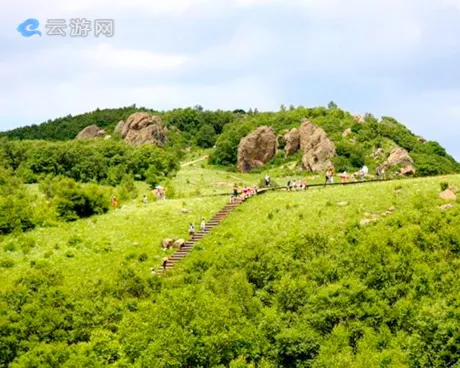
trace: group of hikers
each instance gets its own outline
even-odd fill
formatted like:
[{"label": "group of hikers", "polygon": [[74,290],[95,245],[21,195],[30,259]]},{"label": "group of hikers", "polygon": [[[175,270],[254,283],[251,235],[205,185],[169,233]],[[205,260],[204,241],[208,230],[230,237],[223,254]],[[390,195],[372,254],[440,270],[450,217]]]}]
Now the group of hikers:
[{"label": "group of hikers", "polygon": [[156,196],[157,200],[166,200],[166,188],[159,186],[157,186],[152,192],[153,195]]},{"label": "group of hikers", "polygon": [[[233,192],[229,201],[232,203],[239,199],[243,201],[250,197],[258,194],[259,190],[258,186],[256,185],[252,187],[245,186],[240,190],[236,183],[233,188]],[[297,190],[304,190],[308,189],[307,180],[304,179],[294,180],[289,179],[286,187],[288,191]],[[358,172],[352,175],[358,180],[365,181],[369,173],[368,167],[365,164]],[[325,180],[325,184],[334,184],[335,171],[331,168],[326,171]],[[376,168],[376,176],[380,181],[385,179],[385,168]],[[345,171],[338,175],[341,179],[341,183],[349,183],[350,175]],[[193,239],[195,232],[195,225],[193,222],[188,225],[188,233],[191,239]],[[272,184],[269,174],[264,175],[264,183],[266,188],[270,188]],[[156,191],[158,199],[165,199],[165,192],[157,187]],[[200,224],[200,232],[204,232],[206,229],[206,222],[204,218],[202,218]],[[165,270],[169,259],[170,258],[164,256],[162,266]],[[147,197],[144,195],[144,203],[147,203],[145,201]]]},{"label": "group of hikers", "polygon": [[[188,227],[188,231],[190,239],[191,240],[192,240],[195,234],[195,223],[191,222]],[[201,218],[200,227],[200,232],[204,232],[206,229],[206,222],[204,217]],[[163,269],[166,269],[167,263],[169,259],[169,257],[165,256],[162,260],[162,265]],[[151,269],[152,273],[155,273],[154,269]],[[185,243],[180,246],[181,250],[182,248]],[[162,248],[165,250],[168,248]]]},{"label": "group of hikers", "polygon": [[[358,172],[353,175],[355,179],[361,181],[365,181],[369,174],[369,169],[365,164]],[[376,167],[376,176],[377,180],[386,180],[385,167]],[[329,169],[326,174],[326,184],[333,183],[333,177],[334,173],[333,169]],[[349,183],[350,175],[345,171],[338,176],[341,178],[341,183]]]},{"label": "group of hikers", "polygon": [[235,184],[233,188],[233,192],[230,199],[230,202],[233,203],[238,199],[245,201],[246,199],[255,195],[257,195],[258,191],[258,186],[251,187],[245,186],[240,190],[237,184]]},{"label": "group of hikers", "polygon": [[305,190],[308,188],[307,181],[305,180],[298,180],[294,181],[292,180],[288,180],[287,184],[287,188],[289,191],[296,190]]},{"label": "group of hikers", "polygon": [[[195,225],[193,222],[189,224],[188,232],[191,239],[195,234]],[[206,228],[206,222],[203,216],[200,223],[200,232],[204,232]]]},{"label": "group of hikers", "polygon": [[[152,195],[154,195],[157,199],[158,200],[166,200],[166,189],[162,187],[157,187],[153,190],[152,191]],[[119,206],[119,202],[116,196],[112,196],[111,200],[111,204],[114,209],[115,209]],[[148,205],[149,201],[147,195],[144,195],[142,201],[144,206]]]}]

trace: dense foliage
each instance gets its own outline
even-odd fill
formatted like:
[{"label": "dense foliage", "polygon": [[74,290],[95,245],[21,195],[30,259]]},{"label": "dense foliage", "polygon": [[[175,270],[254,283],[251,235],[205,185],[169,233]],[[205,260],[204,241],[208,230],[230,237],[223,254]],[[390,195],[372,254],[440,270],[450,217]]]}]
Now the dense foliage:
[{"label": "dense foliage", "polygon": [[167,177],[175,174],[178,169],[178,160],[174,152],[148,145],[137,148],[131,147],[123,142],[117,141],[92,140],[88,141],[53,142],[39,141],[10,141],[3,139],[0,143],[0,164],[13,170],[28,183],[36,182],[48,177],[63,176],[85,183],[90,182],[112,185],[119,184],[124,174],[129,173],[139,180],[148,180],[153,185]]},{"label": "dense foliage", "polygon": [[[284,105],[278,112],[259,112],[255,110],[215,111],[205,110],[200,106],[191,107],[159,112],[133,106],[116,109],[97,110],[90,113],[74,116],[69,116],[29,127],[20,128],[0,134],[12,139],[31,140],[71,140],[85,127],[94,123],[105,130],[110,134],[118,121],[124,120],[134,112],[147,111],[161,117],[164,125],[168,127],[169,147],[173,147],[178,152],[186,146],[194,145],[203,148],[216,147],[209,161],[214,164],[234,168],[237,160],[237,149],[241,139],[257,127],[264,125],[272,126],[281,136],[294,127],[298,127],[302,119],[306,118],[323,128],[337,146],[337,156],[333,160],[337,171],[358,169],[364,164],[373,169],[384,161],[385,157],[373,157],[373,153],[380,148],[388,155],[392,148],[397,145],[407,150],[415,161],[418,174],[422,176],[460,172],[460,165],[436,142],[427,142],[414,134],[403,125],[389,117],[384,117],[379,121],[370,114],[366,114],[364,122],[358,122],[351,114],[340,109],[335,103],[331,102],[327,108],[323,107],[308,108],[291,106],[288,110]],[[351,136],[343,138],[342,134],[347,128],[352,130]],[[288,161],[278,158],[271,165],[278,165]]]},{"label": "dense foliage", "polygon": [[45,122],[41,124],[28,126],[15,129],[8,132],[0,133],[0,137],[3,136],[13,139],[26,140],[67,140],[74,139],[81,130],[90,125],[96,124],[99,128],[112,130],[119,121],[124,120],[130,115],[136,112],[145,111],[155,113],[154,111],[142,107],[138,108],[134,105],[117,109],[98,109],[92,112],[82,114],[74,116],[70,115]]},{"label": "dense foliage", "polygon": [[[388,154],[396,145],[406,149],[416,162],[415,166],[420,176],[460,172],[460,165],[436,142],[426,142],[415,135],[404,126],[392,118],[384,117],[379,121],[368,113],[364,123],[357,122],[352,115],[337,108],[334,104],[330,104],[330,108],[292,108],[288,110],[283,108],[278,113],[251,113],[243,122],[239,120],[225,126],[222,134],[218,137],[215,150],[211,157],[211,162],[220,165],[235,165],[237,161],[237,149],[241,139],[253,130],[260,126],[265,125],[274,127],[278,134],[283,135],[290,129],[299,126],[302,119],[307,118],[315,124],[323,128],[336,145],[338,155],[333,160],[337,171],[358,169],[365,164],[373,169],[384,161],[387,157],[373,157],[372,154],[381,147]],[[343,132],[349,127],[352,131],[352,135],[348,137],[342,137]],[[279,164],[279,159],[274,163]]]},{"label": "dense foliage", "polygon": [[35,227],[40,220],[40,217],[35,209],[32,205],[36,199],[28,192],[23,184],[18,178],[14,177],[11,171],[0,167],[0,235],[16,231],[24,231]]},{"label": "dense foliage", "polygon": [[[110,281],[96,276],[88,283],[77,285],[70,291],[64,287],[65,279],[49,260],[34,261],[27,272],[15,280],[14,287],[0,295],[0,364],[15,367],[78,367],[82,366],[199,367],[452,367],[460,360],[459,310],[460,306],[458,277],[460,244],[460,206],[445,212],[439,210],[439,181],[433,180],[422,187],[414,183],[396,186],[390,183],[377,186],[292,194],[270,194],[253,199],[208,240],[170,277],[160,279],[141,271],[146,255],[133,262],[115,266],[117,276]],[[368,226],[358,225],[364,210],[378,214],[391,205],[396,207],[393,213]],[[353,203],[340,208],[333,204],[347,196]]]},{"label": "dense foliage", "polygon": [[66,221],[73,221],[82,218],[89,217],[93,215],[106,213],[109,209],[109,204],[108,191],[100,186],[92,184],[84,186],[77,183],[73,179],[57,177],[44,181],[40,185],[41,189],[48,199],[53,201],[56,208],[57,217]]}]

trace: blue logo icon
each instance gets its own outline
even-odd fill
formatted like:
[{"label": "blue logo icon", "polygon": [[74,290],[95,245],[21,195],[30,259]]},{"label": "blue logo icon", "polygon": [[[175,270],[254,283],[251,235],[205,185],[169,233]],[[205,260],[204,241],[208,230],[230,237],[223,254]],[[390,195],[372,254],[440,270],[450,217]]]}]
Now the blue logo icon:
[{"label": "blue logo icon", "polygon": [[31,18],[26,20],[17,27],[17,31],[21,33],[22,36],[26,37],[30,37],[36,34],[40,35],[41,37],[41,32],[37,29],[39,26],[39,22],[37,19]]}]

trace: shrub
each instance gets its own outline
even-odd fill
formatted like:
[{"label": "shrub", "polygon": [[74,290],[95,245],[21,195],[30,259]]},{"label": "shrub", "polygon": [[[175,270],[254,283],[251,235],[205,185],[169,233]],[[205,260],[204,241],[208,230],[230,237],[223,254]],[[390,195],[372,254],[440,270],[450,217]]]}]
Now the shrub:
[{"label": "shrub", "polygon": [[12,242],[10,242],[6,244],[5,243],[4,248],[3,246],[5,252],[15,252],[17,248],[16,249],[16,245]]},{"label": "shrub", "polygon": [[22,250],[23,254],[28,254],[36,245],[35,239],[27,237],[23,237],[18,240],[20,249]]},{"label": "shrub", "polygon": [[9,259],[4,259],[0,260],[0,268],[10,268],[14,267],[15,263],[13,260]]},{"label": "shrub", "polygon": [[[22,185],[21,182],[13,178],[3,178],[4,182],[0,186],[0,234],[7,234],[16,231],[25,231],[34,228],[38,221],[37,217],[32,206],[35,201],[26,191]],[[0,176],[5,174],[0,172]]]},{"label": "shrub", "polygon": [[203,125],[199,131],[198,130],[196,141],[198,146],[204,148],[209,148],[213,147],[216,141],[216,134],[214,128],[210,125]]},{"label": "shrub", "polygon": [[107,212],[109,208],[109,203],[108,192],[99,186],[95,185],[85,185],[77,184],[74,180],[66,178],[56,178],[42,185],[41,188],[48,197],[53,197],[53,201],[58,217],[66,221],[73,221],[79,218],[85,218],[97,214],[102,214]]},{"label": "shrub", "polygon": [[138,258],[139,262],[143,262],[147,261],[149,257],[148,256],[146,253],[141,253],[143,254],[140,254]]},{"label": "shrub", "polygon": [[138,191],[135,185],[134,179],[133,179],[132,175],[125,174],[120,184],[119,189],[119,198],[122,200],[131,200],[137,198],[138,194]]}]

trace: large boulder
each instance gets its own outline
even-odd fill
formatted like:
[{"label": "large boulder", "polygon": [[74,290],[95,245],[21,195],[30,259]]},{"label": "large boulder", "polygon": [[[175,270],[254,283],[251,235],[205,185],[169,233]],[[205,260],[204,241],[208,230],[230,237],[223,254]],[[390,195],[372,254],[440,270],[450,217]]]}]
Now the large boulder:
[{"label": "large boulder", "polygon": [[125,137],[125,141],[135,146],[139,146],[145,144],[153,144],[159,146],[163,146],[167,139],[165,127],[156,124],[154,125],[150,125],[138,131],[134,130],[130,130]]},{"label": "large boulder", "polygon": [[139,112],[131,115],[124,124],[119,123],[116,129],[121,130],[122,138],[128,143],[135,146],[146,144],[152,144],[162,147],[167,141],[167,130],[161,123],[161,118],[144,112]]},{"label": "large boulder", "polygon": [[247,172],[255,168],[262,166],[274,157],[276,153],[277,144],[276,139],[277,137],[272,127],[262,126],[257,129],[249,135],[242,139],[238,148],[238,170],[241,172]]},{"label": "large boulder", "polygon": [[454,201],[457,199],[457,195],[450,189],[446,189],[446,190],[440,193],[439,197],[444,200],[449,200]]},{"label": "large boulder", "polygon": [[414,175],[416,174],[416,170],[412,165],[408,165],[400,170],[400,174],[404,176]]},{"label": "large boulder", "polygon": [[120,121],[116,126],[114,130],[114,133],[119,133],[120,135],[123,131],[123,130],[125,123],[122,121]]},{"label": "large boulder", "polygon": [[406,150],[400,147],[396,147],[391,151],[390,155],[386,161],[383,165],[386,167],[402,166],[407,167],[411,166],[414,162],[414,161]]},{"label": "large boulder", "polygon": [[344,138],[350,136],[352,134],[352,130],[351,128],[347,128],[342,134],[342,138],[343,136]]},{"label": "large boulder", "polygon": [[323,171],[328,169],[333,166],[330,159],[334,157],[336,153],[336,149],[334,143],[329,138],[324,130],[314,125],[309,120],[304,120],[299,129],[300,139],[300,147],[303,152],[302,163],[304,169],[311,171]]},{"label": "large boulder", "polygon": [[365,123],[366,120],[364,115],[354,115],[353,118],[354,121],[358,123]]},{"label": "large boulder", "polygon": [[77,136],[76,138],[77,140],[94,138],[103,137],[106,135],[106,132],[95,125],[90,125],[82,130]]},{"label": "large boulder", "polygon": [[285,145],[285,151],[287,155],[291,155],[297,152],[300,148],[300,134],[299,129],[295,128],[294,128],[284,135]]}]

